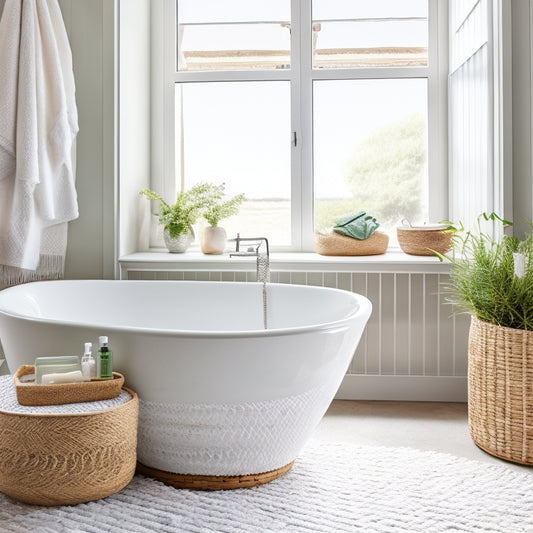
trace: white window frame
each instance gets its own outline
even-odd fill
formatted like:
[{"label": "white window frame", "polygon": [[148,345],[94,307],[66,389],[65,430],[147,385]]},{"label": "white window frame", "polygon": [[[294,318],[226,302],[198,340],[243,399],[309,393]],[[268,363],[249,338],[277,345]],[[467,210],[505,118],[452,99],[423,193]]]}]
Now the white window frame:
[{"label": "white window frame", "polygon": [[176,0],[151,0],[152,17],[151,138],[151,187],[170,199],[175,197],[177,190],[175,181],[174,84],[178,82],[265,81],[291,81],[291,100],[301,105],[291,105],[291,130],[296,133],[298,143],[292,146],[291,169],[291,217],[292,247],[273,247],[274,251],[298,251],[307,252],[313,250],[312,231],[314,220],[312,110],[313,103],[312,86],[314,80],[357,79],[385,79],[422,77],[428,79],[428,206],[431,222],[448,218],[447,114],[448,34],[448,2],[444,0],[428,0],[428,42],[429,54],[427,67],[398,67],[327,69],[312,69],[311,28],[311,0],[291,0],[291,69],[240,71],[178,72],[176,68]]}]

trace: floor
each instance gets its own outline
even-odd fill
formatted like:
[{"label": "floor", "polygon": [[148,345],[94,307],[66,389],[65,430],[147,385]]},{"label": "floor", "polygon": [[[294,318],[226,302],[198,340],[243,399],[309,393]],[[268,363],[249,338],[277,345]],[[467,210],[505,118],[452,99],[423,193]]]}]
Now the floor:
[{"label": "floor", "polygon": [[328,441],[342,441],[365,445],[377,445],[393,447],[404,446],[424,450],[432,450],[480,461],[504,465],[516,470],[533,473],[533,468],[512,463],[496,458],[479,449],[473,442],[469,434],[468,426],[467,405],[462,403],[448,403],[334,400],[316,431],[313,438]]}]

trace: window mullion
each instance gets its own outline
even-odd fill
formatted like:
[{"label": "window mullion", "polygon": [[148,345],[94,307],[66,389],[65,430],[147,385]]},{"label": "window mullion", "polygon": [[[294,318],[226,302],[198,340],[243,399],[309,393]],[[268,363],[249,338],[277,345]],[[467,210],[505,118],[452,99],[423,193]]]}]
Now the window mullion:
[{"label": "window mullion", "polygon": [[312,71],[312,78],[315,80],[334,80],[371,79],[394,79],[427,78],[429,74],[430,69],[426,67],[383,67],[370,68],[364,67],[337,69],[316,69]]},{"label": "window mullion", "polygon": [[286,81],[292,79],[292,77],[289,70],[280,69],[278,70],[249,70],[251,71],[242,70],[228,71],[224,70],[218,71],[195,71],[175,72],[173,75],[173,80],[175,83],[184,82],[207,82],[258,81]]},{"label": "window mullion", "polygon": [[301,53],[301,32],[300,9],[301,0],[292,0],[291,5],[291,139],[291,249],[301,250],[302,226],[301,222],[302,204],[301,190],[302,170],[301,150],[302,140],[300,95],[301,85],[300,75]]},{"label": "window mullion", "polygon": [[428,33],[428,62],[429,66],[428,81],[428,176],[428,211],[432,221],[437,221],[449,219],[448,202],[448,157],[447,140],[448,124],[447,91],[448,59],[448,25],[447,4],[436,0],[429,0]]},{"label": "window mullion", "polygon": [[300,51],[299,72],[300,140],[300,166],[301,170],[299,194],[301,201],[301,211],[300,216],[301,232],[300,249],[304,251],[313,251],[314,205],[313,174],[313,106],[312,69],[312,23],[311,0],[299,0],[300,6],[300,36],[299,43]]}]

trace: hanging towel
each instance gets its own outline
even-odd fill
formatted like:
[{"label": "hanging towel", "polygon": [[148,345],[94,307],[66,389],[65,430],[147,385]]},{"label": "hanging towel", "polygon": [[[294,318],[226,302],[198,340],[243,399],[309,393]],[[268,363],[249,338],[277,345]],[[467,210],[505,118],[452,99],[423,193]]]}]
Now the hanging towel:
[{"label": "hanging towel", "polygon": [[0,78],[2,82],[0,93],[0,266],[0,287],[24,281],[62,276],[67,235],[65,223],[78,217],[77,197],[75,188],[74,153],[78,124],[71,53],[65,28],[57,0],[6,0],[0,23]]}]

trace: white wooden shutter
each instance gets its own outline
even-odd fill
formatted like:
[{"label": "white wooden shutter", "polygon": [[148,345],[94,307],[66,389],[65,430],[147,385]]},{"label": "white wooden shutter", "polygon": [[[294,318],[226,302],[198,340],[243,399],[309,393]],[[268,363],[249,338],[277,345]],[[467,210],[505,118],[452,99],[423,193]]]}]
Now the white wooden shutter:
[{"label": "white wooden shutter", "polygon": [[450,0],[449,142],[450,158],[449,162],[450,184],[450,216],[454,222],[462,221],[467,227],[471,227],[481,213],[494,211],[503,216],[509,216],[509,208],[505,203],[511,194],[510,142],[507,138],[507,133],[510,128],[510,114],[506,117],[507,98],[510,93],[510,76],[503,77],[510,65],[504,65],[506,49],[503,45],[505,20],[503,0]]}]

